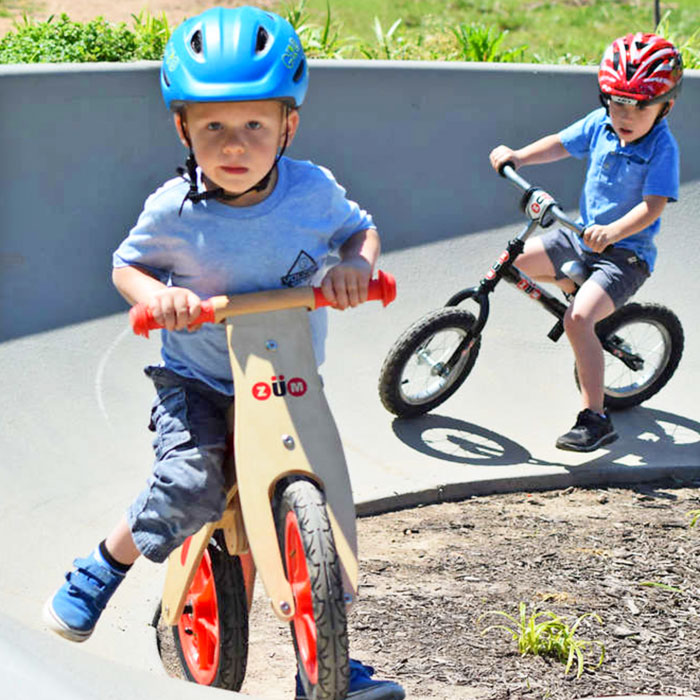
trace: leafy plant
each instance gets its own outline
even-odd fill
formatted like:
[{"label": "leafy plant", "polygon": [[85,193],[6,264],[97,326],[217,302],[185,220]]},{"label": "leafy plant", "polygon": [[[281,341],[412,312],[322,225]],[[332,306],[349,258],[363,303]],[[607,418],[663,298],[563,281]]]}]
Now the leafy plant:
[{"label": "leafy plant", "polygon": [[368,58],[372,59],[379,58],[383,58],[390,60],[397,57],[400,39],[397,32],[402,20],[398,18],[385,33],[378,17],[375,16],[373,25],[375,37],[379,47],[379,53],[372,47],[364,44],[361,48],[362,53]]},{"label": "leafy plant", "polygon": [[165,12],[158,17],[144,10],[137,15],[132,14],[134,25],[134,32],[137,44],[136,53],[141,60],[159,60],[163,57],[165,46],[170,37],[171,31]]},{"label": "leafy plant", "polygon": [[696,509],[698,510],[693,510],[688,512],[687,514],[691,517],[690,527],[694,527],[700,518],[700,509]]},{"label": "leafy plant", "polygon": [[670,21],[671,12],[667,11],[661,19],[656,29],[656,33],[666,38],[674,44],[680,51],[683,57],[684,68],[700,68],[700,27],[689,37],[682,39],[676,36],[670,26]]},{"label": "leafy plant", "polygon": [[295,4],[286,5],[285,17],[295,29],[302,42],[306,55],[311,58],[342,58],[344,53],[354,45],[355,41],[352,37],[341,38],[340,27],[332,18],[330,0],[326,0],[326,14],[322,25],[315,24],[310,21],[310,17],[306,9],[306,0],[300,0]]},{"label": "leafy plant", "polygon": [[646,582],[641,582],[637,585],[648,587],[652,587],[661,589],[670,592],[683,593],[682,589],[666,584],[660,582],[648,581],[644,581]]},{"label": "leafy plant", "polygon": [[519,652],[524,656],[528,654],[554,657],[565,664],[564,674],[568,674],[575,662],[577,669],[577,679],[581,676],[584,670],[586,653],[593,650],[596,646],[601,650],[596,665],[588,668],[597,668],[603,663],[605,652],[604,644],[598,640],[582,640],[575,637],[579,627],[586,618],[592,618],[602,624],[600,617],[593,613],[586,613],[580,616],[570,625],[561,617],[550,611],[535,611],[528,618],[526,604],[521,602],[519,606],[519,617],[500,611],[492,611],[485,613],[477,619],[477,625],[486,615],[496,615],[506,618],[511,624],[497,624],[488,626],[481,632],[482,636],[494,629],[506,631],[518,645]]},{"label": "leafy plant", "polygon": [[468,24],[460,23],[456,28],[452,28],[452,32],[457,40],[462,60],[467,61],[494,62],[510,62],[518,60],[522,61],[524,53],[527,48],[525,45],[499,53],[499,48],[508,34],[508,30],[500,32],[493,27],[475,23]]},{"label": "leafy plant", "polygon": [[100,17],[85,23],[71,21],[65,13],[56,18],[52,15],[46,21],[40,22],[32,20],[25,15],[0,41],[0,63],[114,62],[120,62],[144,59],[160,59],[170,33],[166,17],[156,18],[143,13],[134,17],[135,25],[133,32],[123,23],[113,24]]}]

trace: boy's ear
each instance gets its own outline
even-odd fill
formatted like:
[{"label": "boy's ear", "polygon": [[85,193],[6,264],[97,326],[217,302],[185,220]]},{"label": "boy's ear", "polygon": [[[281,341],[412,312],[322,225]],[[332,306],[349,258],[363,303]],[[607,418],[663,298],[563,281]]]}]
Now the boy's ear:
[{"label": "boy's ear", "polygon": [[179,137],[182,143],[186,148],[190,147],[186,132],[186,128],[184,122],[182,113],[178,112],[173,115],[174,124]]},{"label": "boy's ear", "polygon": [[[298,128],[300,119],[298,109],[291,109],[287,116],[287,147],[291,144]],[[280,147],[283,146],[285,139],[285,133],[283,132],[280,139]]]}]

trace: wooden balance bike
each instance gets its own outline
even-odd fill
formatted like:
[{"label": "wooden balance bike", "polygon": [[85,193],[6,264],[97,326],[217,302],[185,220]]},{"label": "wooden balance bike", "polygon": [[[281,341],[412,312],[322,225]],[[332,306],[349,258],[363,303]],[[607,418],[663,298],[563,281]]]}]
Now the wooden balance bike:
[{"label": "wooden balance bike", "polygon": [[[309,700],[340,700],[346,697],[349,677],[346,605],[356,597],[358,572],[354,500],[340,438],[323,391],[313,351],[307,311],[329,304],[319,288],[303,287],[205,299],[198,322],[225,322],[236,396],[232,427],[232,454],[235,481],[228,494],[226,511],[220,521],[206,525],[170,555],[161,609],[162,620],[171,627],[185,675],[196,683],[234,690],[239,690],[245,676],[248,648],[248,618],[256,569],[277,617],[290,624],[302,684]],[[370,284],[369,299],[381,300],[386,307],[396,296],[394,277],[380,271]],[[129,312],[134,333],[144,335],[157,326],[146,307],[138,304]]]}]

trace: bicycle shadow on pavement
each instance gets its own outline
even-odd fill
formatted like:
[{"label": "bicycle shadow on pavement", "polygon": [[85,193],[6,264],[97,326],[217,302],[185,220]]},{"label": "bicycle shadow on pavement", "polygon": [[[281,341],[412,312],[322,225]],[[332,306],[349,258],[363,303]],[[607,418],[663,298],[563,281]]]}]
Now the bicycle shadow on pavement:
[{"label": "bicycle shadow on pavement", "polygon": [[397,438],[410,448],[429,456],[456,463],[489,466],[501,466],[517,464],[530,461],[532,457],[528,450],[518,443],[498,433],[478,425],[462,420],[437,414],[430,414],[410,419],[395,418],[392,422],[392,429]]},{"label": "bicycle shadow on pavement", "polygon": [[[520,443],[490,429],[462,420],[438,414],[430,414],[411,419],[394,419],[392,423],[393,432],[406,446],[428,456],[452,463],[486,467],[522,465],[562,467],[571,472],[612,467],[624,471],[625,467],[696,467],[700,475],[700,422],[671,412],[643,407],[636,408],[613,414],[614,423],[620,437],[617,441],[590,454],[582,453],[561,452],[562,460],[540,458]],[[560,453],[553,446],[547,450],[546,457]],[[579,460],[577,464],[571,464],[572,459]]]}]

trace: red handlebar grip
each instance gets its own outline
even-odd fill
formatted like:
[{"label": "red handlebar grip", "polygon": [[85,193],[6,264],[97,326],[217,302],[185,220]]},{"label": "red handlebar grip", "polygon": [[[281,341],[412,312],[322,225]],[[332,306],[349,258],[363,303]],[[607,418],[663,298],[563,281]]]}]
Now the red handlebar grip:
[{"label": "red handlebar grip", "polygon": [[[379,269],[376,280],[370,280],[368,290],[368,301],[377,300],[382,301],[384,307],[396,299],[396,284],[394,276]],[[327,306],[331,304],[325,297],[320,287],[313,287],[315,308],[319,308],[323,306]]]},{"label": "red handlebar grip", "polygon": [[[133,306],[129,312],[130,321],[134,334],[149,337],[149,331],[162,328],[164,327],[158,324],[153,317],[150,310],[147,305],[141,303]],[[215,323],[215,315],[213,307],[209,300],[203,300],[201,304],[201,312],[199,317],[189,325],[196,326],[208,322]]]}]

